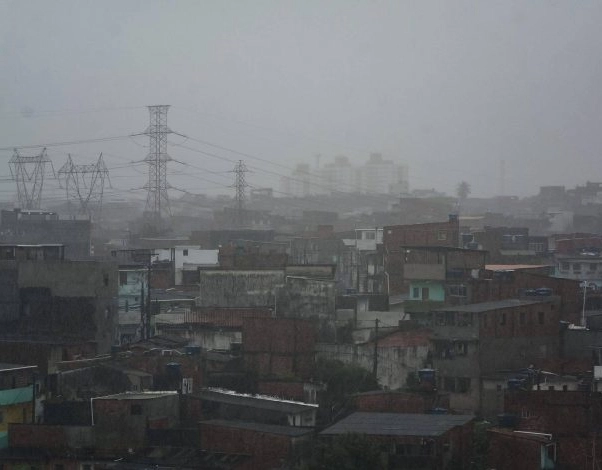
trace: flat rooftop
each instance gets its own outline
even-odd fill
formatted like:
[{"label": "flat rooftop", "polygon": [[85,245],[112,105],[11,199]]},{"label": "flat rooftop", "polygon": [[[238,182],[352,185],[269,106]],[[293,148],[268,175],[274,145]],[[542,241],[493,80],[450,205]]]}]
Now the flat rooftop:
[{"label": "flat rooftop", "polygon": [[253,395],[237,393],[233,391],[220,389],[207,388],[202,390],[200,394],[201,399],[221,403],[239,406],[243,406],[287,413],[297,413],[319,408],[317,404],[312,404],[289,400],[285,400],[274,397],[259,395]]},{"label": "flat rooftop", "polygon": [[94,400],[147,400],[160,398],[164,397],[177,395],[179,393],[176,391],[148,391],[144,392],[127,392],[111,395],[99,397],[95,397]]},{"label": "flat rooftop", "polygon": [[404,436],[435,437],[441,435],[455,427],[464,425],[475,418],[471,415],[447,415],[425,414],[386,413],[366,412],[355,412],[319,433],[323,435],[336,435],[350,433],[360,433],[368,435],[391,436]]}]

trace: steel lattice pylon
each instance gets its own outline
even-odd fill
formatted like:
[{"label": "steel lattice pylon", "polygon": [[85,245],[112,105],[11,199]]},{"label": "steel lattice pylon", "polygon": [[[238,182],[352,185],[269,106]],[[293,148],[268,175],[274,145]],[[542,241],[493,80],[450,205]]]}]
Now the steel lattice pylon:
[{"label": "steel lattice pylon", "polygon": [[20,207],[26,209],[40,209],[42,192],[45,173],[47,163],[53,164],[48,158],[45,147],[38,156],[21,156],[16,148],[9,163],[12,179],[17,183],[17,194]]},{"label": "steel lattice pylon", "polygon": [[237,212],[237,223],[240,228],[244,225],[244,213],[246,197],[246,189],[248,186],[245,175],[248,170],[245,164],[242,160],[239,160],[234,169],[235,177],[236,178],[234,186],[236,192],[235,197]]},{"label": "steel lattice pylon", "polygon": [[149,154],[144,160],[149,166],[148,182],[144,187],[147,191],[146,212],[158,226],[163,218],[169,218],[171,214],[168,194],[167,190],[170,187],[167,182],[167,162],[171,160],[167,152],[167,135],[172,132],[167,125],[167,113],[170,105],[148,106],[150,117],[150,125],[144,133],[149,136]]},{"label": "steel lattice pylon", "polygon": [[[61,187],[65,188],[71,214],[86,215],[92,219],[98,219],[101,213],[103,193],[106,179],[110,184],[108,167],[107,169],[101,153],[95,164],[78,165],[74,164],[70,154],[66,163],[62,166],[58,172],[58,176]],[[77,209],[72,208],[72,201],[77,201]]]}]

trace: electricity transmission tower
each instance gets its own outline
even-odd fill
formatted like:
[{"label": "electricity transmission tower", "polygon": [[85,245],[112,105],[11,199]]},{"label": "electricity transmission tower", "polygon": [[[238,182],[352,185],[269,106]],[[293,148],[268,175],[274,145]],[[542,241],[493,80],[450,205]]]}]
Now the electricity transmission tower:
[{"label": "electricity transmission tower", "polygon": [[17,194],[20,207],[26,209],[40,209],[41,203],[41,197],[46,167],[47,163],[53,164],[47,156],[45,147],[37,156],[21,156],[16,148],[9,163],[12,179],[17,183]]},{"label": "electricity transmission tower", "polygon": [[[66,163],[62,166],[58,172],[58,176],[60,184],[66,191],[67,198],[72,215],[75,211],[80,215],[87,215],[90,219],[99,217],[101,212],[105,181],[106,179],[110,183],[108,167],[107,169],[101,153],[96,163],[91,164],[79,165],[74,164],[70,154]],[[72,210],[71,205],[74,200],[78,204],[77,211]]]},{"label": "electricity transmission tower", "polygon": [[156,106],[148,106],[150,117],[150,123],[144,134],[149,136],[150,142],[149,149],[149,153],[144,161],[149,165],[148,182],[144,187],[147,191],[147,198],[145,211],[157,228],[161,226],[163,218],[169,218],[171,214],[168,194],[167,190],[170,187],[167,182],[167,162],[171,160],[167,152],[167,135],[173,132],[167,125],[167,114],[169,107],[168,105],[158,105]]},{"label": "electricity transmission tower", "polygon": [[244,224],[244,213],[246,197],[246,189],[248,186],[245,175],[248,170],[246,166],[242,160],[239,160],[233,171],[235,174],[235,183],[233,187],[235,188],[235,198],[237,214],[237,221],[238,227],[242,227]]}]

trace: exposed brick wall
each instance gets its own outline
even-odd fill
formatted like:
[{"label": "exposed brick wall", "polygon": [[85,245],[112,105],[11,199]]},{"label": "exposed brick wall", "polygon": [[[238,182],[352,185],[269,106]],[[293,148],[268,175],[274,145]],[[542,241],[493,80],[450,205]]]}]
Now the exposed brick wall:
[{"label": "exposed brick wall", "polygon": [[487,461],[488,466],[497,470],[531,470],[540,468],[540,455],[542,442],[525,438],[497,432],[489,432],[489,447]]},{"label": "exposed brick wall", "polygon": [[384,226],[383,231],[384,263],[389,279],[389,293],[395,295],[407,291],[407,287],[404,283],[403,274],[403,254],[400,246],[438,246],[459,247],[459,223],[457,218],[451,218],[446,222],[406,225]]},{"label": "exposed brick wall", "polygon": [[241,466],[240,470],[262,470],[281,467],[283,461],[288,459],[290,455],[291,441],[289,437],[280,435],[263,433],[251,430],[231,428],[201,423],[201,447],[205,450],[230,453],[251,455],[252,459]]},{"label": "exposed brick wall", "polygon": [[552,289],[554,295],[560,296],[561,300],[559,308],[559,320],[566,321],[579,324],[582,305],[582,296],[579,290],[579,281],[550,277],[517,270],[505,277],[495,277],[491,272],[487,279],[472,280],[470,284],[471,297],[470,302],[475,303],[512,298],[518,298],[521,293],[528,289],[534,289],[543,287]]},{"label": "exposed brick wall", "polygon": [[505,412],[521,416],[530,415],[520,421],[520,429],[532,431],[551,433],[559,437],[566,437],[589,434],[592,429],[592,423],[602,423],[602,393],[591,394],[577,391],[553,391],[542,390],[525,392],[518,391],[505,393]]},{"label": "exposed brick wall", "polygon": [[436,407],[449,409],[449,395],[444,395],[397,392],[383,392],[358,395],[353,400],[357,411],[368,412],[383,412],[406,413],[423,413]]},{"label": "exposed brick wall", "polygon": [[538,304],[505,308],[486,312],[480,314],[480,327],[479,338],[485,338],[492,337],[499,338],[504,337],[508,338],[525,336],[532,337],[537,337],[552,336],[557,338],[559,334],[559,308],[557,302],[550,302]]},{"label": "exposed brick wall", "polygon": [[308,378],[313,374],[314,358],[314,353],[317,336],[317,329],[314,321],[294,318],[244,318],[242,335],[244,358],[246,367],[257,372],[261,375],[292,376],[303,378]]}]

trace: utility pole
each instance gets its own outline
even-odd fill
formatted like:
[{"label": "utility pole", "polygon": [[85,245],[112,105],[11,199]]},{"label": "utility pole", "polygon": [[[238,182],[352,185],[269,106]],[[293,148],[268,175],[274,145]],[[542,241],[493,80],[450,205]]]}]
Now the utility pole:
[{"label": "utility pole", "polygon": [[144,187],[147,191],[147,199],[145,212],[157,229],[163,228],[163,218],[169,218],[171,213],[167,189],[170,187],[167,182],[167,162],[172,159],[167,153],[167,135],[173,132],[167,125],[167,113],[170,105],[157,105],[155,106],[148,106],[150,117],[150,123],[144,134],[149,136],[149,152],[144,161],[148,164],[148,182]]},{"label": "utility pole", "polygon": [[17,183],[17,194],[20,207],[24,209],[40,209],[41,203],[41,197],[45,173],[45,168],[47,163],[52,164],[47,155],[45,147],[37,156],[21,156],[16,148],[9,163],[12,179]]},{"label": "utility pole", "polygon": [[147,291],[146,314],[146,320],[145,327],[146,335],[145,339],[149,339],[151,335],[150,336],[151,330],[151,316],[152,312],[151,301],[151,285],[152,263],[152,258],[150,254],[149,256],[147,268]]},{"label": "utility pole", "polygon": [[246,196],[246,189],[248,186],[245,175],[248,170],[245,164],[242,160],[239,160],[233,171],[235,174],[235,183],[233,187],[235,188],[235,198],[237,214],[237,224],[238,228],[242,228],[244,225],[244,215]]},{"label": "utility pole", "polygon": [[373,363],[373,373],[375,380],[377,380],[378,360],[378,338],[379,318],[375,319],[375,329],[374,342]]}]

